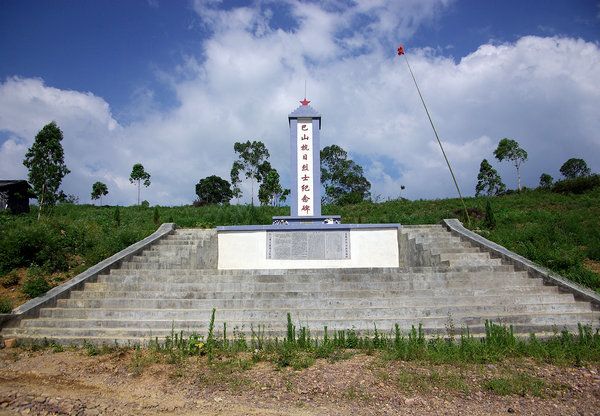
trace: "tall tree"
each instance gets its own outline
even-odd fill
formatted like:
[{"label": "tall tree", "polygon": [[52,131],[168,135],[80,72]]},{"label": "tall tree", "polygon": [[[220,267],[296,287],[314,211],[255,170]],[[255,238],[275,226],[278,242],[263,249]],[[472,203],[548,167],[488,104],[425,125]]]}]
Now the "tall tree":
[{"label": "tall tree", "polygon": [[337,145],[332,145],[326,147],[320,151],[321,167],[321,182],[325,189],[325,194],[323,198],[323,203],[336,204],[346,204],[357,203],[370,198],[370,190],[371,184],[364,176],[362,167],[350,159],[346,151]]},{"label": "tall tree", "polygon": [[233,164],[231,171],[231,182],[233,186],[233,193],[238,199],[241,195],[241,191],[238,185],[241,183],[240,174],[243,173],[247,179],[251,180],[251,202],[253,206],[254,188],[255,180],[259,185],[263,180],[271,169],[271,165],[268,161],[270,154],[263,142],[259,141],[248,141],[244,143],[236,142],[234,145],[234,152],[238,155],[238,159]]},{"label": "tall tree", "polygon": [[91,195],[92,200],[100,199],[100,205],[102,205],[102,197],[108,194],[108,189],[107,185],[102,182],[97,181],[99,182],[95,182],[92,186],[92,190]]},{"label": "tall tree", "polygon": [[61,142],[63,138],[62,132],[54,121],[42,127],[36,136],[33,144],[26,153],[23,163],[29,170],[29,181],[38,200],[39,209],[38,212],[38,220],[40,219],[41,213],[44,208],[55,204],[58,196],[58,190],[64,177],[70,172],[64,161],[64,152]]},{"label": "tall tree", "polygon": [[573,179],[579,177],[588,176],[592,173],[586,162],[582,159],[574,158],[570,158],[561,166],[560,171],[563,176],[568,179]]},{"label": "tall tree", "polygon": [[283,189],[280,183],[280,176],[277,170],[272,168],[265,176],[259,188],[258,197],[262,205],[280,206],[278,205],[285,201],[290,192],[290,189]]},{"label": "tall tree", "polygon": [[213,175],[202,179],[196,185],[196,193],[200,201],[207,204],[229,204],[229,202],[233,196],[230,183],[226,180],[216,175]]},{"label": "tall tree", "polygon": [[477,178],[478,180],[476,187],[476,196],[479,196],[482,192],[489,196],[496,195],[505,191],[506,187],[498,173],[489,163],[487,159],[483,159],[480,165],[480,170]]},{"label": "tall tree", "polygon": [[504,138],[500,140],[497,148],[494,152],[495,157],[500,161],[506,160],[511,161],[514,165],[516,169],[517,173],[518,188],[519,192],[521,189],[520,168],[521,164],[527,160],[528,156],[527,152],[521,148],[517,141],[508,138]]},{"label": "tall tree", "polygon": [[133,165],[131,174],[129,179],[131,183],[137,183],[138,193],[137,200],[137,204],[140,205],[140,191],[142,182],[145,187],[147,187],[151,185],[150,179],[151,175],[145,171],[144,167],[141,163],[137,163]]}]

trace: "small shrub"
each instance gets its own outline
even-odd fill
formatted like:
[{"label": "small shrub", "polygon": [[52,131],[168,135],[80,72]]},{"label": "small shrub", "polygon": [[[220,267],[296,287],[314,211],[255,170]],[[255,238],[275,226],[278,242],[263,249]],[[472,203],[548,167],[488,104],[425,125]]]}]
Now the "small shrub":
[{"label": "small shrub", "polygon": [[149,208],[150,205],[148,201],[146,200],[145,200],[141,202],[141,207],[144,208]]},{"label": "small shrub", "polygon": [[9,313],[11,313],[13,307],[12,306],[12,302],[8,299],[4,298],[0,298],[0,313],[4,314]]},{"label": "small shrub", "polygon": [[3,287],[8,288],[17,285],[19,282],[19,277],[16,271],[14,270],[13,270],[0,278],[0,283]]},{"label": "small shrub", "polygon": [[36,297],[40,296],[44,294],[49,290],[50,290],[50,286],[45,277],[41,275],[31,276],[26,279],[23,285],[21,290],[27,297],[32,299]]},{"label": "small shrub", "polygon": [[484,224],[488,229],[492,229],[496,227],[496,222],[492,208],[489,198],[486,202],[486,208],[485,213]]}]

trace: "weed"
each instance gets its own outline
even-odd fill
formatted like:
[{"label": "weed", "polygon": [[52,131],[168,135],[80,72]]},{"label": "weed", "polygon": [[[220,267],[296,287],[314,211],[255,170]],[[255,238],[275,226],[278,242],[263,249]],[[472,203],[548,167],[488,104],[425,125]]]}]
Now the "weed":
[{"label": "weed", "polygon": [[8,314],[12,312],[13,306],[11,300],[6,298],[0,298],[0,314]]},{"label": "weed", "polygon": [[86,352],[87,355],[91,356],[95,356],[100,354],[100,351],[97,346],[92,343],[90,343],[86,340],[84,340],[83,347],[83,348]]},{"label": "weed", "polygon": [[209,360],[213,358],[213,351],[215,347],[214,330],[214,326],[216,309],[214,308],[213,308],[211,313],[211,317],[209,323],[208,333],[206,343],[206,349],[208,354]]},{"label": "weed", "polygon": [[287,392],[291,392],[292,391],[294,387],[294,383],[289,379],[286,379],[285,382],[285,387]]},{"label": "weed", "polygon": [[54,353],[59,353],[64,351],[64,347],[58,343],[52,342],[51,341],[50,348]]},{"label": "weed", "polygon": [[484,383],[484,388],[498,395],[518,395],[522,396],[531,395],[537,397],[542,397],[547,386],[542,379],[523,373],[519,373],[506,377],[498,377],[490,379]]},{"label": "weed", "polygon": [[145,368],[152,364],[160,362],[160,356],[154,351],[145,351],[138,347],[134,348],[129,367],[133,375],[138,376],[142,374]]}]

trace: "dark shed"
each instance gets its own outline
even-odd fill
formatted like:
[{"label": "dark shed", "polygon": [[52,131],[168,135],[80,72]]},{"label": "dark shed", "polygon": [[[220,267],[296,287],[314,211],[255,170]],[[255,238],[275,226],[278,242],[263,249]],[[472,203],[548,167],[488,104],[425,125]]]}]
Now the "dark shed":
[{"label": "dark shed", "polygon": [[29,198],[34,196],[31,188],[27,181],[23,180],[0,180],[0,211],[7,210],[15,214],[29,212]]}]

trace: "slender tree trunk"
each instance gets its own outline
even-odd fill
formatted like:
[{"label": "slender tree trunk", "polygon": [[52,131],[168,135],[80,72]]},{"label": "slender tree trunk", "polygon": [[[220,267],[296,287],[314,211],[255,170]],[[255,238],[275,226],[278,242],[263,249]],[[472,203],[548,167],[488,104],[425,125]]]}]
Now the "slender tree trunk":
[{"label": "slender tree trunk", "polygon": [[253,193],[254,185],[254,180],[252,177],[251,182],[251,205],[254,206],[253,201],[254,191]]},{"label": "slender tree trunk", "polygon": [[141,183],[140,185],[140,181],[138,178],[138,190],[137,203],[139,207],[140,204],[140,189]]},{"label": "slender tree trunk", "polygon": [[520,166],[517,164],[515,164],[517,170],[518,188],[519,193],[521,190],[520,170]]},{"label": "slender tree trunk", "polygon": [[37,220],[39,221],[41,217],[41,215],[42,207],[44,202],[45,188],[46,190],[45,183],[42,188],[42,191],[41,200],[38,201],[39,208],[38,211],[38,216]]}]

